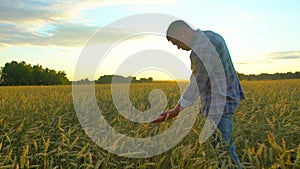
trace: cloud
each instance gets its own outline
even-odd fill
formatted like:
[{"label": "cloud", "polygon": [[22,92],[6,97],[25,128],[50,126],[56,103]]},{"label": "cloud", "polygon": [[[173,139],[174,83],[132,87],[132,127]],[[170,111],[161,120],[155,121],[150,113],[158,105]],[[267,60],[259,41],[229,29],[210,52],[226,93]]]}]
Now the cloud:
[{"label": "cloud", "polygon": [[67,12],[66,7],[69,5],[61,2],[56,4],[54,1],[45,1],[41,2],[35,1],[29,1],[9,0],[5,0],[0,3],[0,23],[8,24],[12,24],[17,26],[28,31],[32,31],[37,30],[44,26],[54,23],[60,22],[61,21],[70,19],[72,16]]},{"label": "cloud", "polygon": [[300,51],[287,51],[283,52],[276,52],[268,54],[267,55],[269,58],[274,59],[300,59]]},{"label": "cloud", "polygon": [[300,57],[299,55],[286,55],[288,56],[284,56],[273,58],[276,59],[299,59]]},{"label": "cloud", "polygon": [[[53,35],[52,36],[40,38],[42,39],[42,44],[45,45],[69,46],[80,46],[84,45],[93,35],[93,43],[105,43],[117,40],[126,36],[131,33],[130,32],[129,30],[122,29],[109,27],[101,28],[101,37],[102,38],[95,36],[99,34],[95,34],[100,28],[98,27],[88,26],[80,24],[65,24],[61,25],[57,25],[56,29],[52,31],[48,32]],[[42,45],[37,43],[36,45]]]},{"label": "cloud", "polygon": [[300,51],[285,51],[281,52],[276,52],[263,54],[255,56],[253,56],[251,60],[240,62],[236,63],[240,65],[253,64],[267,64],[271,63],[278,62],[278,60],[293,60],[300,59]]},{"label": "cloud", "polygon": [[24,1],[22,0],[3,0],[0,4],[0,17],[1,15],[0,21],[3,22],[26,23],[27,21],[34,22],[56,22],[61,20],[70,19],[80,16],[81,13],[86,10],[100,8],[109,6],[124,5],[153,5],[157,4],[170,3],[175,0],[154,0],[150,1],[130,0],[100,0],[102,1],[96,0],[66,0],[62,1],[54,0],[43,1],[29,0]]},{"label": "cloud", "polygon": [[272,63],[270,61],[266,60],[253,60],[249,61],[237,62],[236,64],[242,65],[253,64],[267,64]]},{"label": "cloud", "polygon": [[[0,47],[15,45],[34,45],[47,46],[51,45],[64,46],[80,46],[84,44],[92,34],[93,35],[100,27],[88,24],[86,20],[82,17],[82,13],[87,10],[101,8],[109,6],[122,5],[146,5],[166,3],[173,1],[174,0],[155,0],[147,2],[138,0],[103,0],[99,1],[93,0],[70,0],[60,1],[56,0],[40,1],[30,0],[26,1],[18,0],[3,0],[0,4]],[[107,37],[102,41],[105,42],[124,35],[125,30],[111,28],[106,30],[107,32]]]},{"label": "cloud", "polygon": [[[84,24],[64,23],[66,24],[59,24],[53,25],[53,28],[45,33],[30,32],[28,31],[19,29],[16,25],[8,24],[4,27],[0,27],[0,46],[13,45],[23,45],[46,46],[53,46],[76,47],[80,47],[84,45],[94,33],[98,31],[101,28],[93,26],[89,26]],[[122,29],[114,28],[106,28],[102,31],[105,36],[99,39],[98,43],[104,43],[108,42],[124,37],[130,33]]]},{"label": "cloud", "polygon": [[[53,30],[47,31],[49,32],[45,35],[40,35],[39,33],[39,37],[36,39],[31,40],[33,41],[27,42],[35,45],[46,46],[50,46],[54,45],[59,46],[68,46],[72,47],[77,46],[82,46],[94,32],[98,29],[97,27],[89,26],[82,24],[78,24],[66,23],[64,24],[57,24],[52,26],[54,26]],[[51,36],[46,36],[49,35]]]}]

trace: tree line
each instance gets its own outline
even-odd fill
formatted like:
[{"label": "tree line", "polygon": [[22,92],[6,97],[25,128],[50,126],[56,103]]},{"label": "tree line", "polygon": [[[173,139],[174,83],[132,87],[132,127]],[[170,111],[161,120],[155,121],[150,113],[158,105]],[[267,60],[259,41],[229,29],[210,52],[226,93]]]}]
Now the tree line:
[{"label": "tree line", "polygon": [[102,76],[95,82],[99,84],[103,84],[112,83],[112,81],[113,79],[114,83],[133,83],[148,82],[152,82],[153,80],[153,78],[152,77],[146,78],[140,78],[140,80],[137,80],[136,77],[130,77],[132,76],[126,77],[125,77],[118,75],[106,75]]},{"label": "tree line", "polygon": [[152,77],[146,78],[140,78],[140,80],[139,80],[135,77],[130,76],[128,77],[124,77],[120,75],[103,75],[102,77],[101,75],[99,79],[94,81],[90,81],[88,78],[79,80],[80,81],[73,82],[73,84],[93,84],[91,83],[99,84],[103,84],[120,83],[138,83],[149,82],[153,82],[153,78]]},{"label": "tree line", "polygon": [[[64,71],[56,71],[51,69],[45,68],[45,69],[40,65],[35,65],[27,64],[23,61],[19,62],[14,61],[5,64],[5,66],[0,69],[0,85],[60,85],[71,84]],[[291,73],[293,72],[288,72],[286,73],[281,73],[269,74],[265,73],[257,75],[252,74],[246,75],[241,73],[237,73],[240,80],[266,80],[289,79],[300,79],[300,72]],[[132,83],[149,82],[153,82],[153,78],[149,77],[150,78],[142,78],[139,80],[136,79],[136,77],[124,77],[117,75],[105,75],[96,80],[95,79],[95,83],[100,84],[106,84],[111,83],[114,77],[114,82],[119,83],[126,83],[130,82]],[[91,83],[88,79],[83,79],[85,80],[77,81],[78,84],[82,84]]]},{"label": "tree line", "polygon": [[70,84],[70,82],[66,75],[64,71],[58,71],[58,72],[54,70],[46,68],[45,69],[40,65],[35,65],[27,64],[23,61],[18,63],[17,61],[13,61],[10,63],[6,63],[5,66],[1,68],[1,77],[0,84],[3,85],[59,85]]},{"label": "tree line", "polygon": [[240,80],[271,80],[288,79],[299,79],[300,77],[300,72],[294,72],[296,73],[288,72],[286,73],[280,73],[270,74],[264,73],[257,75],[253,74],[247,75],[240,73],[238,73],[238,76]]}]

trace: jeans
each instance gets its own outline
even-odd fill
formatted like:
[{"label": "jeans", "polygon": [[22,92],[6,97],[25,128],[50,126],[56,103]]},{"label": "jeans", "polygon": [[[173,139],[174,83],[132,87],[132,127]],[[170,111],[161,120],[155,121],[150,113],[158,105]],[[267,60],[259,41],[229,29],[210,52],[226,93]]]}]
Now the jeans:
[{"label": "jeans", "polygon": [[[231,160],[237,167],[241,169],[242,167],[242,166],[238,157],[236,153],[236,148],[233,144],[233,140],[231,134],[232,134],[233,126],[232,122],[233,116],[233,114],[223,114],[217,126],[222,135],[222,140],[225,145],[224,149],[229,152]],[[221,143],[221,141],[217,136],[216,131],[214,134],[215,139],[212,143],[212,145],[215,149],[217,145],[219,143]]]}]

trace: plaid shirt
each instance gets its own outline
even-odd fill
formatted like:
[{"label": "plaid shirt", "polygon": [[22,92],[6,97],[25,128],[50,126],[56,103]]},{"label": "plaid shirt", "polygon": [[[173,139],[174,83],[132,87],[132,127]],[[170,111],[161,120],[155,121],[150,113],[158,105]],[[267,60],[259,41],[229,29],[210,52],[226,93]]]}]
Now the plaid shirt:
[{"label": "plaid shirt", "polygon": [[197,30],[193,39],[192,47],[192,51],[190,56],[192,73],[189,85],[185,90],[182,96],[178,102],[182,107],[187,107],[192,106],[199,96],[200,94],[201,102],[201,111],[202,115],[207,115],[212,112],[217,114],[221,112],[225,114],[235,112],[240,100],[245,99],[245,96],[231,59],[228,49],[224,40],[221,36],[211,31],[203,31]]}]

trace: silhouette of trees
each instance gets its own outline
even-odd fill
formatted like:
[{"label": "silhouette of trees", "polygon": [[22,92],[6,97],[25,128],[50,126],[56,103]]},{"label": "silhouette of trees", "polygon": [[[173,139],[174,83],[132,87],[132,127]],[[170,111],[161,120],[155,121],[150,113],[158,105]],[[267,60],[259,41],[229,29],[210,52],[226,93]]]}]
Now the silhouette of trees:
[{"label": "silhouette of trees", "polygon": [[132,76],[126,77],[125,77],[118,75],[103,75],[105,76],[101,76],[96,82],[96,83],[101,84],[108,84],[112,83],[112,79],[114,78],[114,83],[133,83],[148,82],[152,82],[154,78],[150,77],[148,79],[144,78],[142,78],[139,80],[136,79],[136,77],[130,77]]},{"label": "silhouette of trees", "polygon": [[147,78],[149,79],[145,78],[140,78],[140,82],[152,82],[153,80],[153,78],[151,77]]},{"label": "silhouette of trees", "polygon": [[[40,65],[35,65],[27,64],[23,61],[19,62],[14,61],[5,64],[5,66],[0,69],[0,85],[55,85],[70,84],[70,82],[66,75],[65,71],[56,71],[51,69],[45,68],[45,69]],[[280,73],[270,74],[264,73],[257,75],[252,74],[246,75],[241,73],[237,73],[240,80],[266,80],[289,79],[300,79],[300,72],[291,73],[293,72],[288,72],[286,73]],[[146,78],[142,78],[138,80],[134,77],[128,76],[130,77],[125,77],[118,75],[104,75],[94,82],[100,84],[108,84],[112,83],[112,79],[114,78],[114,82],[119,83],[136,83],[149,82],[153,82],[153,77]],[[87,79],[83,79],[75,84],[88,84],[92,82]]]},{"label": "silhouette of trees", "polygon": [[15,61],[10,62],[12,63],[6,63],[4,67],[1,70],[1,85],[52,85],[69,84],[69,81],[66,76],[65,72],[61,71],[56,72],[55,70],[47,69],[49,68],[43,69],[42,65],[37,65],[31,66],[31,64],[27,64],[23,61],[19,63]]},{"label": "silhouette of trees", "polygon": [[238,73],[238,75],[240,80],[270,80],[287,79],[296,79],[300,78],[300,72],[294,72],[296,73],[288,72],[286,73],[280,73],[270,74],[264,73],[257,75],[252,74],[248,75],[242,74],[243,73]]}]

